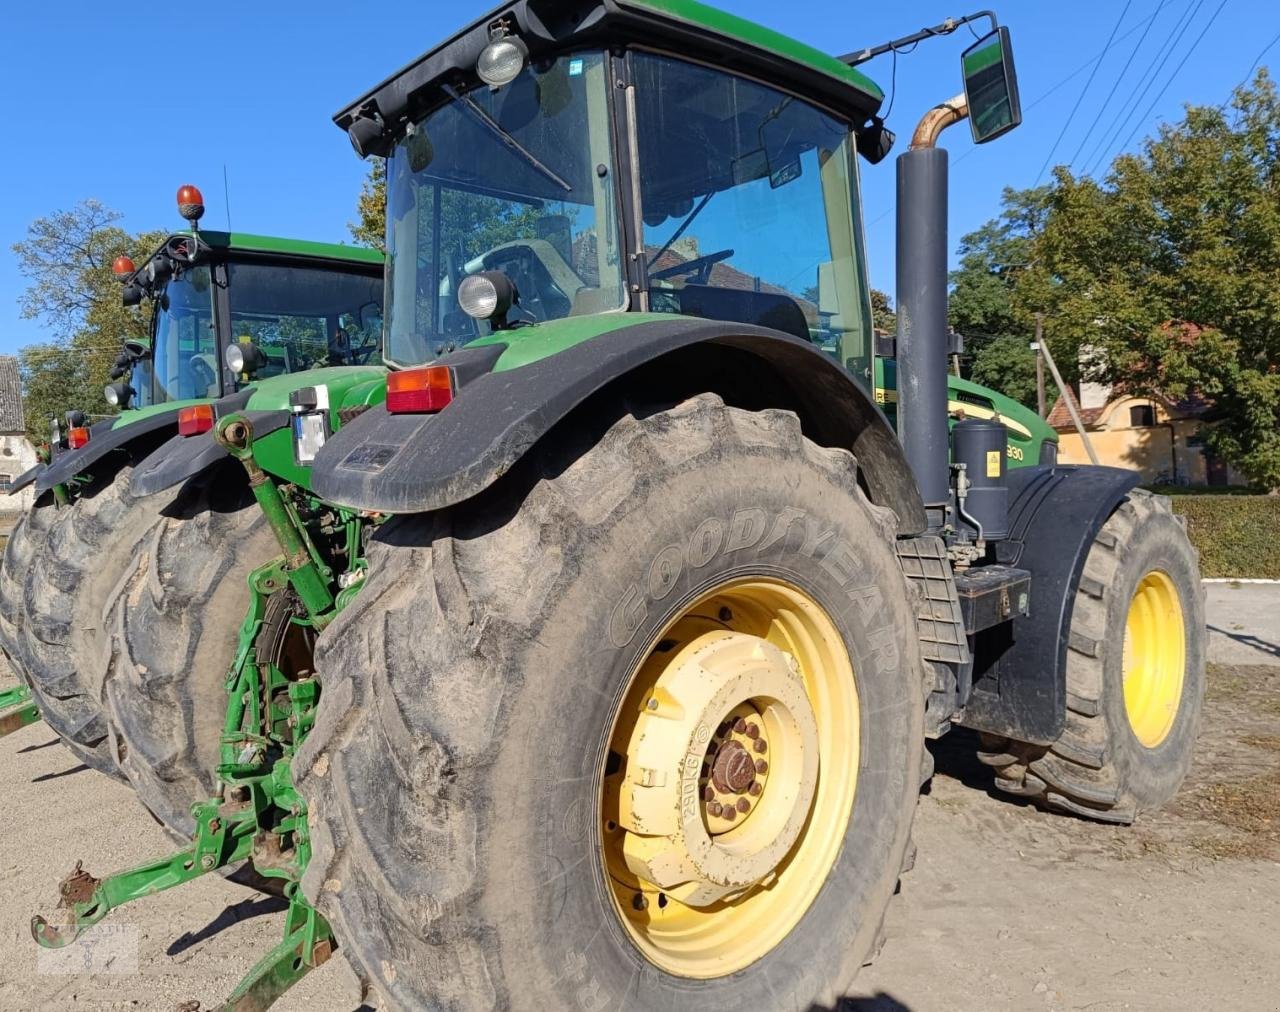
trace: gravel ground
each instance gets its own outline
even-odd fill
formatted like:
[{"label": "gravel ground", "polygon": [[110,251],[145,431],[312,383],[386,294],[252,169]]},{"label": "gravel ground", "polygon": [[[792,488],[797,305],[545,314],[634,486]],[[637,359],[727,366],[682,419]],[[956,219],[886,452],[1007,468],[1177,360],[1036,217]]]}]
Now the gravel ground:
[{"label": "gravel ground", "polygon": [[[919,859],[890,915],[888,940],[880,959],[863,973],[844,1010],[890,1010],[1280,1008],[1280,666],[1212,665],[1205,721],[1193,773],[1174,803],[1129,828],[1107,827],[1038,811],[990,793],[990,773],[972,759],[972,742],[959,732],[934,745],[939,770],[921,803],[917,824]],[[214,1008],[280,935],[282,903],[211,876],[126,907],[86,937],[95,947],[66,950],[99,972],[48,960],[29,938],[29,917],[54,907],[56,883],[80,859],[96,875],[169,852],[171,843],[124,787],[80,766],[43,725],[35,724],[0,742],[0,1009],[143,1009]],[[285,996],[277,1009],[348,1012],[360,1006],[359,986],[341,958],[334,958]]]}]

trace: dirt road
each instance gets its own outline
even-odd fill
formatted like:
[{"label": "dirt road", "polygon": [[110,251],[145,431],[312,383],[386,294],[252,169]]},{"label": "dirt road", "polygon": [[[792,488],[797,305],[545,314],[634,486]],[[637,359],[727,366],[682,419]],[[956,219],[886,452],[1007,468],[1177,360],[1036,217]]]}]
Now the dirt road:
[{"label": "dirt road", "polygon": [[[1170,807],[1125,830],[1047,814],[986,793],[991,778],[958,735],[937,748],[938,771],[917,817],[918,861],[891,916],[888,941],[879,960],[860,977],[846,1010],[890,1010],[1280,1008],[1280,666],[1213,667],[1198,760],[1189,783]],[[192,999],[211,1009],[279,936],[281,904],[212,877],[127,907],[108,923],[118,926],[92,957],[99,972],[84,975],[40,962],[27,925],[32,913],[52,908],[57,880],[80,859],[96,874],[166,852],[170,842],[125,788],[79,766],[42,725],[34,725],[0,743],[0,1009],[173,1009]],[[278,1009],[349,1012],[360,1004],[358,985],[337,957],[288,994]]]}]

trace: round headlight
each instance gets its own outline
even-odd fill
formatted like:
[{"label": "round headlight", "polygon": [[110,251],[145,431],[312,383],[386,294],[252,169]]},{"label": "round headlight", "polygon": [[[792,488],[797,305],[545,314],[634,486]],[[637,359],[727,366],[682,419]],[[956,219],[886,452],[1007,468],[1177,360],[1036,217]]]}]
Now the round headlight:
[{"label": "round headlight", "polygon": [[493,88],[499,88],[513,81],[523,71],[528,54],[528,49],[520,38],[507,36],[492,40],[482,52],[477,63],[477,73],[481,80]]},{"label": "round headlight", "polygon": [[119,405],[120,397],[118,387],[114,384],[108,384],[104,389],[103,394],[104,398],[108,404],[114,407]]},{"label": "round headlight", "polygon": [[240,344],[236,343],[227,346],[224,353],[224,359],[227,366],[233,373],[240,374],[244,372],[245,368],[245,358],[243,349]]},{"label": "round headlight", "polygon": [[460,306],[466,314],[477,320],[490,320],[497,329],[506,327],[506,314],[518,301],[518,292],[509,278],[502,271],[485,271],[466,277],[459,283],[457,297]]},{"label": "round headlight", "polygon": [[465,278],[460,282],[458,290],[458,302],[465,313],[475,319],[486,320],[493,316],[498,304],[498,291],[494,281],[483,274],[478,274]]}]

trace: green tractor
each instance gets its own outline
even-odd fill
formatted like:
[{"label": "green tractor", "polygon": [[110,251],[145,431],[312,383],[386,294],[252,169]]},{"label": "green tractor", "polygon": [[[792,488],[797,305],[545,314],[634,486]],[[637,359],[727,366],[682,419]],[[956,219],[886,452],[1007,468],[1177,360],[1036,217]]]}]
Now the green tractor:
[{"label": "green tractor", "polygon": [[189,565],[196,571],[217,570],[217,545],[229,516],[216,488],[141,501],[129,493],[127,478],[138,462],[177,433],[182,408],[211,414],[210,404],[225,397],[243,403],[252,385],[280,373],[379,360],[383,254],[366,249],[197,229],[204,201],[196,187],[183,186],[178,193],[179,209],[190,228],[170,235],[140,268],[123,256],[113,264],[127,305],[150,304],[148,340],[126,342],[104,397],[119,413],[90,427],[78,411],[51,432],[52,460],[17,479],[13,492],[34,483],[38,502],[13,531],[0,570],[0,644],[25,684],[0,698],[0,731],[15,730],[39,711],[72,751],[90,767],[120,778],[119,756],[113,751],[100,697],[112,650],[109,608],[138,551],[172,505],[192,521]]},{"label": "green tractor", "polygon": [[[1163,500],[1137,492],[1133,472],[1057,465],[1050,433],[993,392],[947,377],[944,127],[966,119],[983,142],[1020,122],[1008,33],[986,12],[838,59],[691,0],[511,0],[397,73],[335,117],[359,154],[387,157],[386,376],[281,377],[216,410],[211,432],[177,439],[136,467],[129,484],[138,497],[205,481],[220,449],[239,462],[258,526],[225,544],[233,573],[248,565],[249,606],[240,623],[207,609],[181,652],[119,653],[105,685],[162,682],[156,704],[194,714],[184,748],[217,746],[215,792],[194,804],[193,842],[173,856],[99,880],[80,872],[65,884],[62,921],[32,923],[41,944],[62,945],[122,903],[246,859],[289,898],[284,937],[234,993],[232,1007],[263,1007],[337,947],[391,1008],[831,1007],[877,947],[885,911],[912,857],[911,826],[926,767],[924,741],[960,726],[977,730],[999,786],[1057,809],[1122,823],[1170,798],[1188,768],[1203,691],[1203,607],[1194,551]],[[964,53],[965,94],[929,112],[899,161],[899,329],[892,367],[875,354],[855,156],[881,162],[893,142],[859,61],[982,18],[993,28]],[[114,613],[126,640],[164,639],[134,596],[185,581],[178,547],[142,558]],[[147,755],[153,792],[177,784],[142,715],[122,732],[126,762]],[[219,650],[233,658],[225,673],[199,664]],[[220,723],[202,701],[225,687]]]}]

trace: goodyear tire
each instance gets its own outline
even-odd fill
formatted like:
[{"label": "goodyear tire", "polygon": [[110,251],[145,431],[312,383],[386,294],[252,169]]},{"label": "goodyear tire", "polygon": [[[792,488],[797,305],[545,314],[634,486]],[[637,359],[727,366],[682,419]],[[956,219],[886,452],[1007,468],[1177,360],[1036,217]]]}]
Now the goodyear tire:
[{"label": "goodyear tire", "polygon": [[[71,505],[37,507],[27,517],[30,532],[43,528],[43,539],[33,538],[11,557],[6,553],[6,574],[2,581],[6,613],[16,613],[13,623],[17,655],[40,706],[43,719],[85,765],[119,779],[124,779],[110,747],[100,693],[112,650],[107,617],[126,574],[133,545],[168,500],[163,496],[154,501],[136,500],[128,491],[129,465],[106,471],[78,489]],[[10,609],[10,593],[21,579],[21,605]]]},{"label": "goodyear tire", "polygon": [[103,695],[112,750],[143,804],[179,838],[189,838],[195,827],[190,805],[212,795],[226,706],[225,678],[235,652],[248,601],[247,575],[279,551],[237,465],[230,460],[186,484],[163,513],[151,513],[149,526],[134,540],[120,591],[113,599],[108,617],[116,645],[104,679]]},{"label": "goodyear tire", "polygon": [[320,638],[315,658],[322,688],[317,724],[294,762],[295,777],[308,805],[314,851],[302,888],[328,919],[356,970],[395,1008],[803,1008],[835,1001],[869,955],[905,862],[918,792],[925,688],[907,589],[894,554],[893,514],[870,505],[857,487],[853,457],[806,441],[792,413],[739,411],[705,395],[647,417],[626,416],[586,448],[545,453],[540,480],[514,481],[447,513],[394,520],[371,543],[368,585]]},{"label": "goodyear tire", "polygon": [[1196,553],[1166,498],[1135,490],[1105,523],[1088,554],[1073,609],[1067,656],[1067,725],[1059,741],[1047,749],[985,736],[979,758],[995,769],[997,788],[1033,799],[1044,806],[1107,822],[1131,823],[1141,811],[1157,808],[1173,797],[1190,768],[1205,688],[1205,625],[1203,595]]}]

